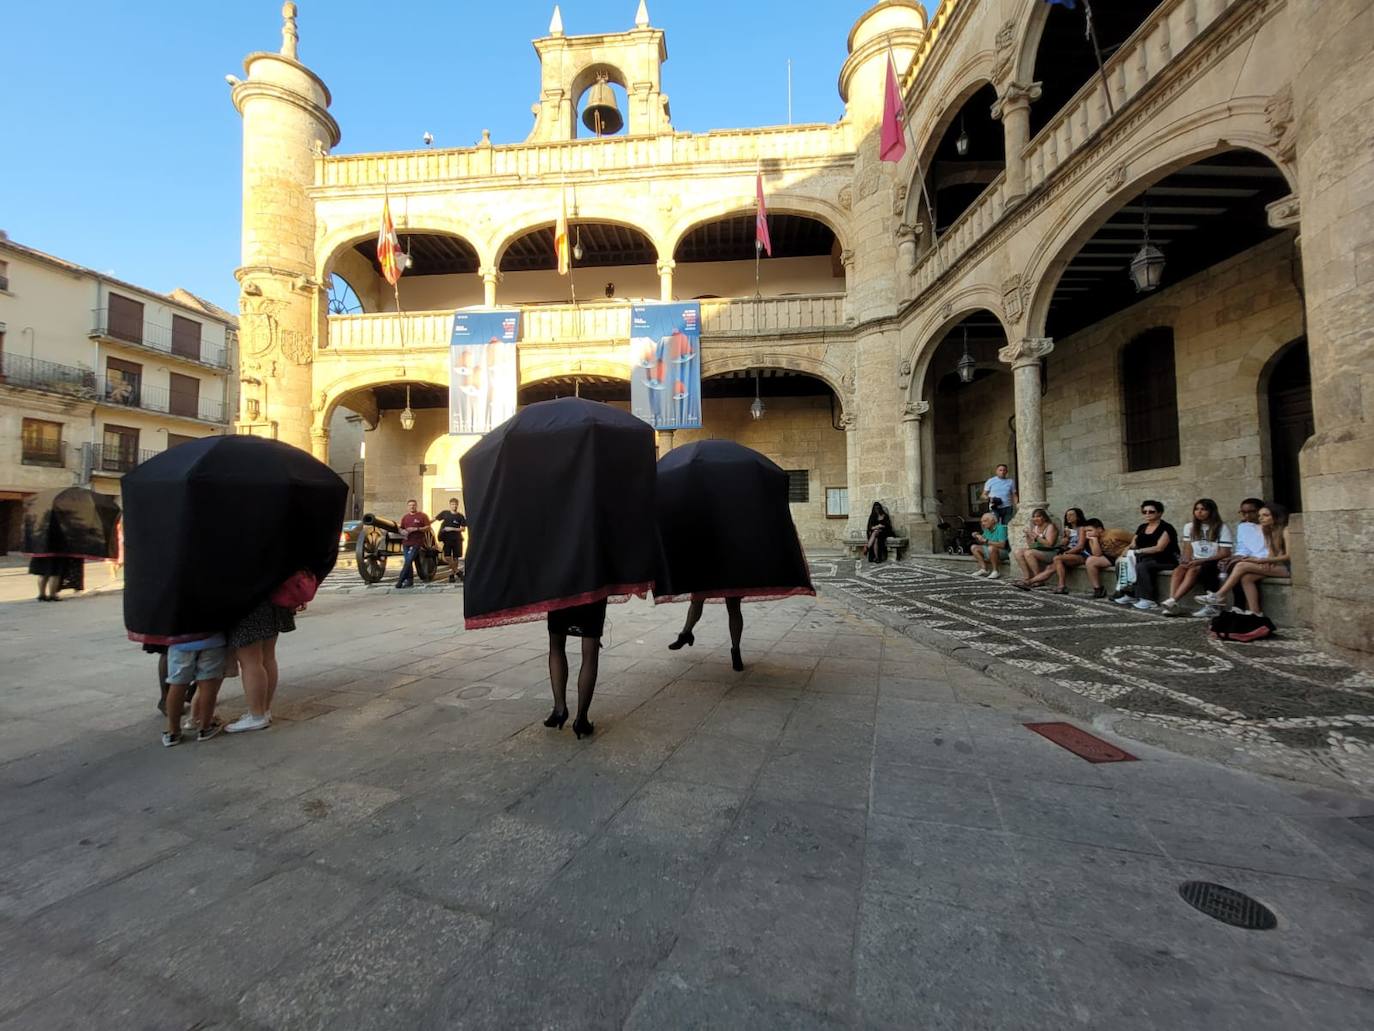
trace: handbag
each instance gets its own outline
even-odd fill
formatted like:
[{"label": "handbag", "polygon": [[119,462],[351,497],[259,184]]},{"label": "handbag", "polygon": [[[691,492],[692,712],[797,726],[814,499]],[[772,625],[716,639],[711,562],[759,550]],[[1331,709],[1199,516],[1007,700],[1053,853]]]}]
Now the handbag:
[{"label": "handbag", "polygon": [[1134,585],[1137,579],[1136,558],[1136,553],[1134,549],[1127,549],[1117,562],[1117,589],[1122,589]]}]

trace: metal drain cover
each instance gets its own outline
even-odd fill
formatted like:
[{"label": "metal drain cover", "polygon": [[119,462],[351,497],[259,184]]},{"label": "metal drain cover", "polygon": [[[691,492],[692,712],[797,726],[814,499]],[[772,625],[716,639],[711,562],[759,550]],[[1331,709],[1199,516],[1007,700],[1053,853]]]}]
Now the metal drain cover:
[{"label": "metal drain cover", "polygon": [[1198,881],[1187,881],[1180,886],[1179,892],[1184,901],[1206,915],[1230,925],[1245,929],[1266,930],[1274,929],[1277,925],[1277,919],[1274,913],[1260,902],[1236,890],[1214,883]]}]

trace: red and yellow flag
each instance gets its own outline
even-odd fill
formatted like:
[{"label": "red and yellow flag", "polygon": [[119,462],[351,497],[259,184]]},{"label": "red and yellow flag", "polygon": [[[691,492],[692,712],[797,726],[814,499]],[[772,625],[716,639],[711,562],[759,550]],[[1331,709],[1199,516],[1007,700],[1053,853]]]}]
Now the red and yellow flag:
[{"label": "red and yellow flag", "polygon": [[558,275],[568,275],[571,267],[571,260],[567,216],[566,191],[562,196],[560,212],[556,223],[554,235],[554,242],[557,259]]},{"label": "red and yellow flag", "polygon": [[394,287],[398,282],[403,272],[404,259],[389,211],[389,198],[385,198],[380,229],[377,244],[377,258],[384,278]]}]

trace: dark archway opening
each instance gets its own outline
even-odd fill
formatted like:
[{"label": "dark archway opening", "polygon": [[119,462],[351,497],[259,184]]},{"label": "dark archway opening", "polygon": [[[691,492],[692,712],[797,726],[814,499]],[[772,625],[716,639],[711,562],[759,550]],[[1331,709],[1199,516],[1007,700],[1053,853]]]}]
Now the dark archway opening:
[{"label": "dark archway opening", "polygon": [[674,249],[676,295],[680,298],[740,297],[753,295],[756,289],[765,296],[843,292],[845,284],[840,242],[831,228],[819,220],[796,214],[769,212],[768,223],[772,253],[759,255],[758,276],[756,283],[756,220],[753,212],[729,216],[698,225],[683,236]]},{"label": "dark archway opening", "polygon": [[[572,221],[568,224],[573,268],[643,265],[653,265],[657,259],[657,250],[647,235],[635,228],[611,223]],[[556,271],[558,265],[553,226],[545,226],[528,232],[510,242],[501,258],[500,267],[502,272]]]},{"label": "dark archway opening", "polygon": [[[399,243],[411,260],[404,272],[405,277],[448,275],[477,272],[479,265],[477,250],[466,240],[457,236],[428,232],[413,232],[398,230]],[[382,276],[375,237],[366,239],[356,244],[354,249],[371,265],[378,276]]]},{"label": "dark archway opening", "polygon": [[991,110],[998,97],[992,84],[985,84],[965,102],[947,127],[930,160],[926,180],[926,189],[935,213],[936,235],[940,235],[959,218],[1005,169],[1005,139],[1002,124],[992,118]]},{"label": "dark archway opening", "polygon": [[1269,498],[1292,512],[1302,511],[1302,498],[1299,454],[1306,441],[1315,431],[1309,358],[1306,338],[1302,337],[1285,345],[1271,365],[1265,395],[1267,403],[1270,462],[1270,479]]}]

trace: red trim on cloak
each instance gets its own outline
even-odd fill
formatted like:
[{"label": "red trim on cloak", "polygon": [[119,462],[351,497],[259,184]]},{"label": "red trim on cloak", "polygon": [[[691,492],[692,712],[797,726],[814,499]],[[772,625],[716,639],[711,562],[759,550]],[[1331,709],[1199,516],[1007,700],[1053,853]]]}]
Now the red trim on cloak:
[{"label": "red trim on cloak", "polygon": [[132,641],[144,644],[164,645],[168,646],[186,642],[203,640],[215,635],[211,632],[187,634],[169,636],[145,634],[138,633],[131,630],[127,632],[127,637]]},{"label": "red trim on cloak", "polygon": [[464,623],[465,629],[479,629],[535,621],[545,617],[548,612],[565,608],[588,604],[605,599],[610,603],[624,603],[632,596],[645,598],[654,585],[652,580],[643,583],[610,585],[591,591],[563,598],[548,600],[473,617],[465,617]]},{"label": "red trim on cloak", "polygon": [[793,596],[815,596],[815,587],[764,587],[730,588],[691,592],[687,594],[667,595],[663,596],[655,595],[654,604],[685,602],[699,596],[706,601],[722,601],[728,598],[738,598],[742,601],[764,601]]},{"label": "red trim on cloak", "polygon": [[93,561],[109,561],[113,559],[113,556],[98,556],[86,554],[62,553],[21,553],[22,554],[28,554],[32,558],[69,558]]}]

